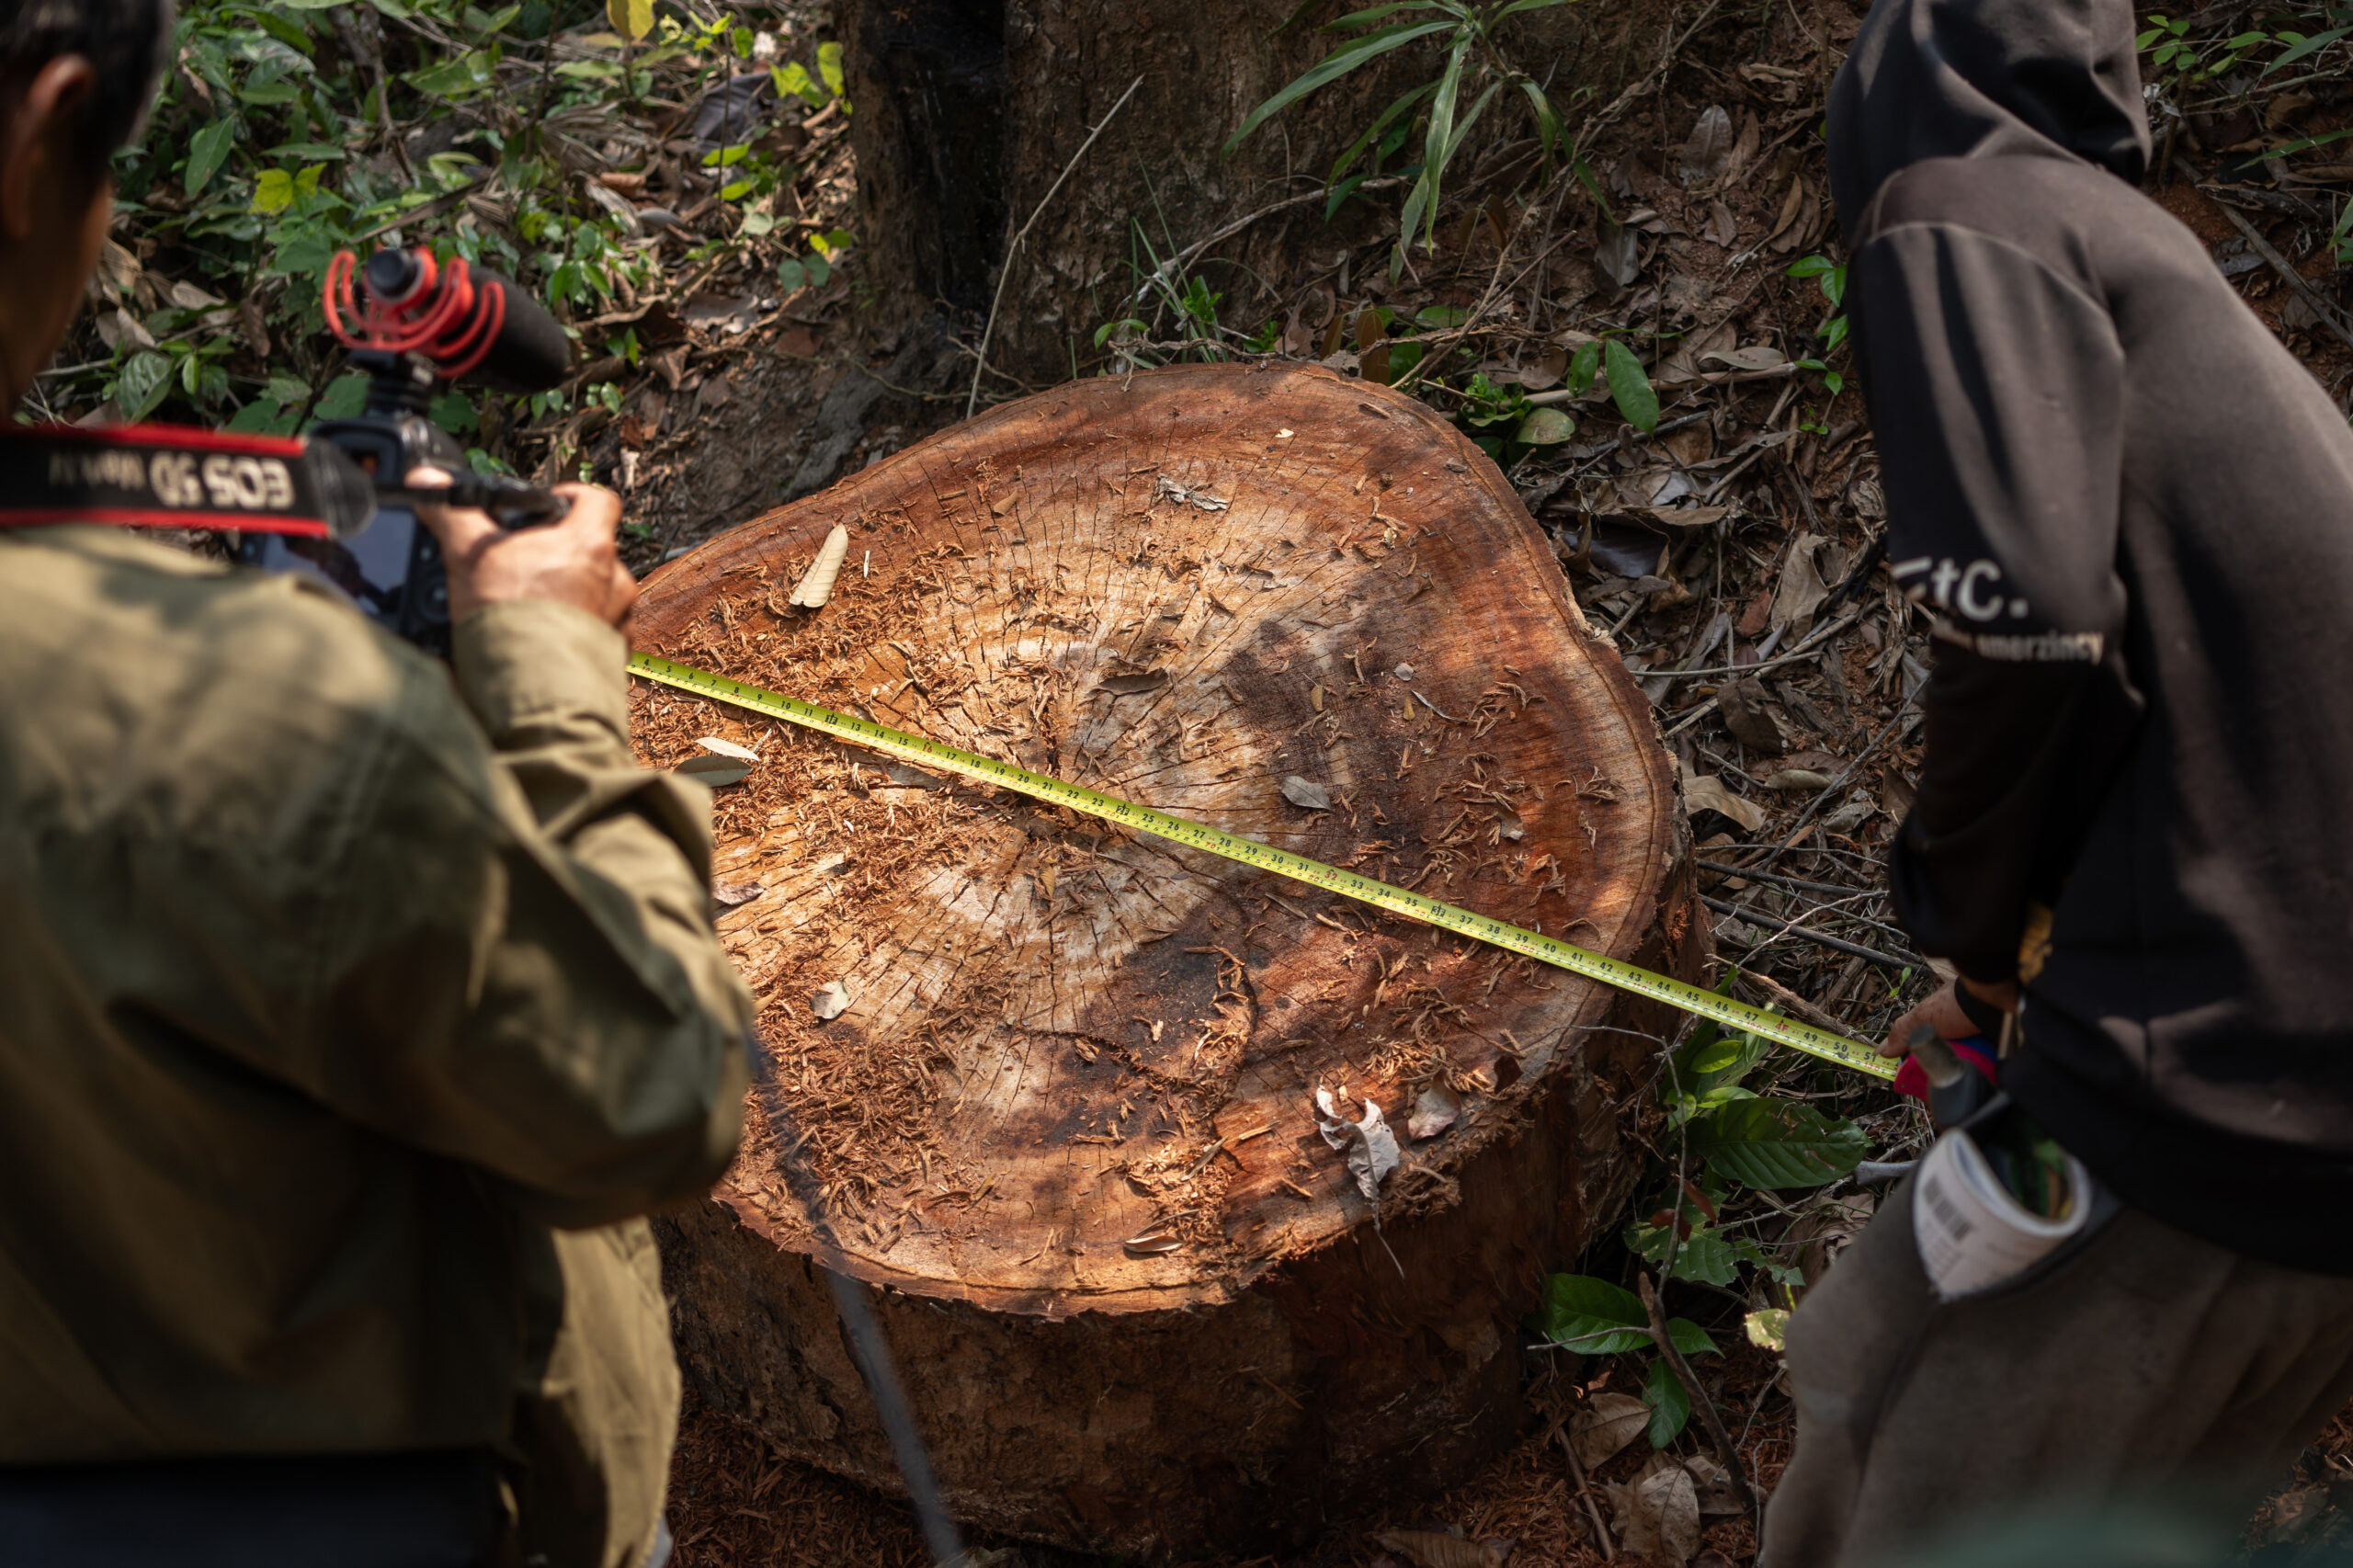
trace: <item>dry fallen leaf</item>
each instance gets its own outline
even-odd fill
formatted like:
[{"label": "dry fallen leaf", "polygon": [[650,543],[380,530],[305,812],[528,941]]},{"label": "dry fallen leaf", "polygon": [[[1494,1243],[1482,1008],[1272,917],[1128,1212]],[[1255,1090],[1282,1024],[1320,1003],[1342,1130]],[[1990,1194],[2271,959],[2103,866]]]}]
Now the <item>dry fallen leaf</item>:
[{"label": "dry fallen leaf", "polygon": [[1780,351],[1768,345],[1752,345],[1726,350],[1710,350],[1698,356],[1702,362],[1715,362],[1737,371],[1757,371],[1776,369],[1789,362]]},{"label": "dry fallen leaf", "polygon": [[1382,1531],[1374,1538],[1379,1544],[1391,1551],[1401,1552],[1417,1568],[1497,1568],[1506,1561],[1511,1544],[1470,1540],[1436,1531],[1414,1530]]},{"label": "dry fallen leaf", "polygon": [[1619,227],[1603,219],[1600,223],[1601,236],[1595,252],[1595,270],[1621,289],[1631,284],[1640,272],[1639,233],[1631,227]]},{"label": "dry fallen leaf", "polygon": [[813,1002],[813,1010],[820,1020],[830,1021],[847,1011],[853,1000],[844,983],[837,981],[825,985],[816,993]]},{"label": "dry fallen leaf", "polygon": [[1832,542],[1825,535],[1805,534],[1792,541],[1784,558],[1768,623],[1773,628],[1793,626],[1802,633],[1832,586],[1824,580],[1819,558]]},{"label": "dry fallen leaf", "polygon": [[812,565],[800,581],[788,599],[789,606],[815,609],[827,601],[847,551],[849,540],[847,528],[837,524],[831,530]]},{"label": "dry fallen leaf", "polygon": [[1775,790],[1816,790],[1827,788],[1832,781],[1829,777],[1818,771],[1802,768],[1785,768],[1758,780],[1764,788]]},{"label": "dry fallen leaf", "polygon": [[1690,1455],[1681,1462],[1693,1480],[1699,1514],[1703,1517],[1742,1516],[1745,1512],[1727,1471],[1715,1459],[1702,1455]]},{"label": "dry fallen leaf", "polygon": [[1678,171],[1681,182],[1687,187],[1715,179],[1722,171],[1733,143],[1733,131],[1728,112],[1720,106],[1711,105],[1700,114],[1688,141],[1678,151]]},{"label": "dry fallen leaf", "polygon": [[1621,1542],[1631,1555],[1652,1558],[1678,1565],[1688,1562],[1699,1548],[1699,1517],[1696,1488],[1688,1472],[1665,1455],[1655,1455],[1653,1462],[1666,1461],[1633,1482],[1608,1486]]},{"label": "dry fallen leaf", "polygon": [[1756,832],[1765,822],[1765,812],[1756,804],[1733,793],[1719,778],[1699,776],[1687,770],[1684,781],[1684,797],[1688,811],[1693,813],[1711,810],[1719,812],[1750,833]]},{"label": "dry fallen leaf", "polygon": [[1461,1110],[1461,1097],[1444,1085],[1433,1085],[1421,1091],[1409,1116],[1407,1126],[1408,1136],[1415,1142],[1437,1136],[1458,1119]]},{"label": "dry fallen leaf", "polygon": [[1788,743],[1779,719],[1768,705],[1769,699],[1759,681],[1751,678],[1729,682],[1718,690],[1718,702],[1727,729],[1749,750],[1774,756],[1786,751]]},{"label": "dry fallen leaf", "polygon": [[1332,1149],[1345,1151],[1347,1166],[1361,1194],[1370,1202],[1378,1203],[1380,1183],[1400,1164],[1399,1145],[1378,1104],[1365,1100],[1362,1121],[1349,1120],[1330,1091],[1319,1086],[1314,1093],[1314,1112],[1319,1131]]},{"label": "dry fallen leaf", "polygon": [[1287,777],[1280,783],[1280,792],[1289,802],[1302,809],[1313,810],[1328,810],[1331,805],[1330,792],[1326,787],[1294,775]]},{"label": "dry fallen leaf", "polygon": [[751,901],[763,892],[763,884],[756,880],[714,883],[712,891],[715,901],[724,907],[733,907]]},{"label": "dry fallen leaf", "polygon": [[1571,1445],[1582,1467],[1590,1473],[1620,1452],[1645,1430],[1650,1417],[1649,1408],[1639,1398],[1620,1393],[1604,1392],[1594,1395],[1573,1417],[1570,1427]]},{"label": "dry fallen leaf", "polygon": [[1144,672],[1135,672],[1109,676],[1098,683],[1097,689],[1117,696],[1136,695],[1158,690],[1169,684],[1170,676],[1165,669]]},{"label": "dry fallen leaf", "polygon": [[1732,249],[1737,238],[1737,221],[1731,209],[1720,199],[1711,199],[1707,217],[1701,232],[1701,237],[1723,249]]},{"label": "dry fallen leaf", "polygon": [[739,783],[753,771],[752,765],[733,757],[706,754],[685,759],[675,771],[714,789]]}]

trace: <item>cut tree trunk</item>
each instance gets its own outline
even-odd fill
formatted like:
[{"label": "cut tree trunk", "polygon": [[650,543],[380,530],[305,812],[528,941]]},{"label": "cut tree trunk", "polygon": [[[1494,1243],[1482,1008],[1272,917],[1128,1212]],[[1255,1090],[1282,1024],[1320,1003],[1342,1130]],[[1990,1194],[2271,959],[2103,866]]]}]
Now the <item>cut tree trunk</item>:
[{"label": "cut tree trunk", "polygon": [[[1220,149],[1252,109],[1322,59],[1343,37],[1317,26],[1358,7],[1339,0],[1302,8],[1229,0],[837,0],[858,174],[858,268],[886,316],[906,321],[942,306],[973,323],[989,311],[1009,236],[1029,220],[1067,168],[1074,168],[1014,262],[990,345],[991,391],[1051,382],[1104,359],[1093,338],[1098,326],[1153,311],[1144,275],[1239,219],[1266,212],[1182,268],[1221,294],[1225,324],[1250,329],[1284,312],[1300,288],[1340,269],[1343,253],[1392,237],[1402,190],[1376,188],[1325,221],[1322,184],[1336,158],[1402,90],[1437,76],[1440,60],[1430,44],[1412,45],[1336,81],[1283,112],[1226,158]],[[1573,128],[1588,90],[1605,99],[1651,67],[1672,0],[1636,0],[1606,7],[1572,6],[1522,14],[1505,26],[1502,44],[1550,89]],[[1516,101],[1490,111],[1493,146],[1528,135]],[[1140,77],[1137,93],[1074,169],[1089,132]],[[1461,168],[1468,175],[1490,142],[1470,147]]]},{"label": "cut tree trunk", "polygon": [[[761,1030],[857,1278],[869,1285],[952,1505],[967,1522],[1095,1550],[1143,1553],[1287,1540],[1396,1495],[1448,1484],[1501,1449],[1521,1422],[1519,1326],[1542,1280],[1620,1214],[1641,1156],[1622,1128],[1669,1015],[1571,975],[1217,858],[918,770],[755,716],[641,684],[633,718],[649,760],[676,765],[713,734],[758,750],[756,769],[716,796],[722,933],[761,1000]],[[1324,371],[1200,366],[1086,381],[1007,405],[708,543],[650,579],[637,611],[641,646],[1188,817],[1687,976],[1705,960],[1674,775],[1646,704],[1608,642],[1587,630],[1541,537],[1489,461],[1423,404]],[[684,1366],[699,1398],[817,1464],[895,1490],[891,1457],[836,1329],[805,1224],[755,1106],[744,1153],[709,1203],[665,1226]],[[1405,1147],[1374,1211],[1314,1126],[1314,1090],[1378,1103]],[[813,612],[786,601],[836,522],[851,546],[831,601]],[[1433,1137],[1407,1136],[1423,1094],[1460,1109]],[[812,998],[838,982],[850,1006],[824,1022]]]}]

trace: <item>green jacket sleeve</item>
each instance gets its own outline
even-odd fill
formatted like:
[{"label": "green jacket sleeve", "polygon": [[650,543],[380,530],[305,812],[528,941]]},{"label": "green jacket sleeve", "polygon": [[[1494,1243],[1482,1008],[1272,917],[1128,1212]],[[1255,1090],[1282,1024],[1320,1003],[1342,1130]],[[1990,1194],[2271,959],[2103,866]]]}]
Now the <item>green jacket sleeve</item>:
[{"label": "green jacket sleeve", "polygon": [[493,605],[460,624],[455,639],[456,699],[440,672],[419,660],[392,723],[356,779],[314,949],[319,956],[308,1055],[325,1096],[344,1114],[401,1140],[487,1168],[515,1183],[525,1209],[551,1224],[584,1226],[689,1200],[724,1170],[738,1140],[752,999],[716,940],[709,892],[709,792],[699,784],[638,767],[628,746],[624,639],[590,615],[551,601]]}]

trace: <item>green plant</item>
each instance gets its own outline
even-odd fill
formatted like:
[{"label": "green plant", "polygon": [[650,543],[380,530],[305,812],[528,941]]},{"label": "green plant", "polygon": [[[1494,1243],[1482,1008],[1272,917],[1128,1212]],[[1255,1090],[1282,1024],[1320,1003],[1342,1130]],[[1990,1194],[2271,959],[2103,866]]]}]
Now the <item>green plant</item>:
[{"label": "green plant", "polygon": [[[1535,1315],[1535,1327],[1555,1346],[1588,1356],[1620,1354],[1654,1347],[1646,1311],[1637,1295],[1608,1281],[1588,1276],[1559,1274],[1549,1276],[1542,1302]],[[1688,1394],[1664,1355],[1654,1355],[1649,1361],[1641,1397],[1653,1413],[1646,1432],[1654,1449],[1664,1449],[1681,1432],[1692,1413]],[[1687,1319],[1674,1318],[1665,1323],[1668,1340],[1686,1357],[1722,1354],[1707,1332]]]},{"label": "green plant", "polygon": [[1474,372],[1463,390],[1463,403],[1455,415],[1455,422],[1497,465],[1507,470],[1532,449],[1565,442],[1575,431],[1574,419],[1561,408],[1533,405],[1526,391],[1517,383],[1496,384],[1483,373]]},{"label": "green plant", "polygon": [[[360,388],[324,334],[318,287],[335,250],[426,240],[440,256],[494,265],[574,321],[662,284],[661,259],[627,205],[570,169],[616,166],[610,148],[652,145],[628,117],[652,90],[690,97],[733,72],[758,41],[735,11],[715,23],[654,10],[649,0],[527,0],[489,10],[458,0],[372,0],[361,6],[195,0],[182,6],[172,45],[176,61],[142,142],[118,155],[115,174],[127,244],[108,247],[93,342],[77,337],[71,367],[44,378],[44,394],[63,404],[106,397],[128,418],[163,415],[278,432],[355,406]],[[778,251],[774,199],[798,172],[782,155],[752,147],[722,150],[723,195],[743,215],[723,246]],[[442,398],[433,416],[460,435],[479,428],[482,410],[467,398]],[[828,103],[840,94],[839,59],[820,49],[810,89]],[[810,242],[829,267],[848,238],[836,231]]]},{"label": "green plant", "polygon": [[[1869,1148],[1862,1131],[1850,1121],[1824,1115],[1802,1101],[1757,1093],[1745,1082],[1771,1055],[1769,1041],[1703,1021],[1665,1059],[1657,1093],[1677,1153],[1665,1170],[1661,1195],[1622,1235],[1629,1251],[1655,1267],[1661,1281],[1683,1280],[1718,1289],[1735,1288],[1745,1268],[1756,1271],[1768,1294],[1787,1303],[1800,1273],[1747,1232],[1754,1221],[1731,1213],[1746,1191],[1816,1187],[1850,1173]],[[1633,1295],[1597,1278],[1552,1276],[1535,1324],[1556,1345],[1595,1355],[1626,1351],[1648,1345],[1647,1316]],[[1643,1398],[1652,1407],[1651,1440],[1661,1447],[1681,1430],[1689,1410],[1682,1387],[1661,1358],[1647,1371]],[[1748,1312],[1745,1326],[1752,1341],[1777,1348],[1786,1315],[1785,1304]],[[1668,1325],[1671,1338],[1688,1356],[1704,1335],[1679,1320]],[[1760,1207],[1757,1219],[1787,1211],[1778,1203]],[[1718,990],[1727,994],[1737,972],[1728,971]]]},{"label": "green plant", "polygon": [[2154,14],[2147,18],[2151,25],[2135,38],[2135,49],[2150,56],[2149,80],[2155,85],[2188,86],[2211,83],[2234,72],[2268,44],[2285,46],[2263,67],[2263,75],[2308,59],[2353,33],[2353,10],[2333,7],[2303,14],[2299,19],[2320,24],[2319,30],[2309,33],[2299,28],[2254,28],[2203,44],[2191,36],[2198,18]]},{"label": "green plant", "polygon": [[1597,373],[1602,377],[1621,416],[1646,435],[1656,427],[1659,417],[1659,402],[1642,361],[1619,333],[1609,333],[1582,343],[1569,360],[1564,381],[1572,396],[1582,398],[1590,389]]},{"label": "green plant", "polygon": [[[1501,94],[1523,99],[1549,170],[1555,159],[1564,158],[1592,186],[1575,148],[1565,146],[1562,118],[1540,83],[1511,63],[1496,42],[1496,30],[1515,15],[1569,3],[1565,0],[1392,0],[1348,14],[1324,26],[1324,31],[1355,34],[1302,74],[1253,109],[1222,149],[1228,156],[1258,128],[1292,104],[1377,59],[1427,39],[1444,50],[1444,64],[1436,79],[1413,87],[1391,103],[1337,159],[1328,176],[1327,214],[1419,133],[1420,161],[1400,171],[1413,181],[1403,208],[1391,273],[1401,271],[1411,245],[1433,246],[1445,176],[1471,131]],[[1369,168],[1351,174],[1370,155]]]}]

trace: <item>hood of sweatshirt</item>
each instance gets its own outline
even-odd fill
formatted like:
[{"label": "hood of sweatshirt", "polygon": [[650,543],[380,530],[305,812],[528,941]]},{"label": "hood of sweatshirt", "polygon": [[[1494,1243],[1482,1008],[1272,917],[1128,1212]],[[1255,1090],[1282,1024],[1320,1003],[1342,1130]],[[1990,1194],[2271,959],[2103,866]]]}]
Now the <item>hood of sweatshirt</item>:
[{"label": "hood of sweatshirt", "polygon": [[2082,158],[2137,185],[2152,149],[2133,47],[2135,17],[2129,0],[1876,0],[1832,86],[1829,109],[1828,158],[1833,198],[1843,226],[1849,233],[1884,181],[1913,164],[1935,158],[2037,155]]}]

